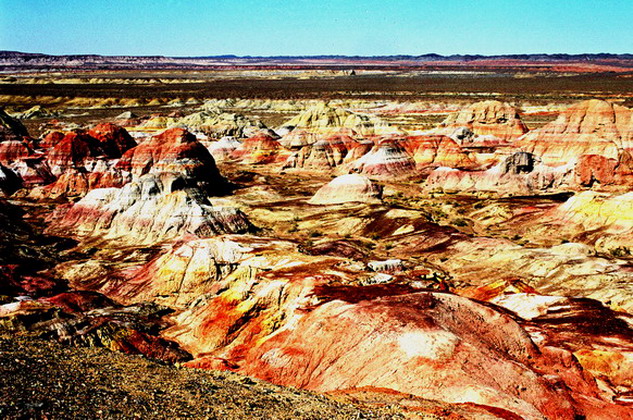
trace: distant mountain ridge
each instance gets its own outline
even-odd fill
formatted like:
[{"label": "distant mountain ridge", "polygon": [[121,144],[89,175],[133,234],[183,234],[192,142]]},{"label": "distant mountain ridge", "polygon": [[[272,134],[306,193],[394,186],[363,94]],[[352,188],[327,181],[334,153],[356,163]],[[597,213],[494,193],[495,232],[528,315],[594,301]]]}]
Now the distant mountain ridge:
[{"label": "distant mountain ridge", "polygon": [[172,57],[156,55],[142,56],[131,56],[127,55],[113,56],[90,54],[52,55],[40,53],[29,53],[14,51],[0,51],[0,71],[5,72],[33,71],[98,70],[157,70],[180,69],[320,69],[328,70],[373,69],[405,70],[410,69],[443,70],[493,70],[497,69],[513,71],[602,72],[610,71],[625,72],[633,71],[633,54],[594,53],[580,54],[519,54],[497,55],[443,55],[431,53],[420,55],[347,56],[343,55],[259,56],[216,55],[189,57]]},{"label": "distant mountain ridge", "polygon": [[127,58],[150,59],[173,59],[177,60],[198,59],[279,59],[283,60],[310,59],[336,59],[359,60],[375,59],[400,61],[405,60],[425,61],[446,60],[460,61],[498,59],[521,60],[589,60],[620,59],[629,60],[633,59],[633,53],[618,54],[614,53],[590,53],[574,54],[560,53],[512,54],[493,55],[475,54],[462,54],[444,55],[433,53],[418,55],[381,55],[371,56],[349,55],[282,55],[270,56],[248,55],[242,56],[230,54],[218,55],[192,56],[134,55],[116,55],[82,54],[55,55],[50,54],[0,50],[0,59],[11,58],[57,58],[80,59],[92,58],[113,59]]}]

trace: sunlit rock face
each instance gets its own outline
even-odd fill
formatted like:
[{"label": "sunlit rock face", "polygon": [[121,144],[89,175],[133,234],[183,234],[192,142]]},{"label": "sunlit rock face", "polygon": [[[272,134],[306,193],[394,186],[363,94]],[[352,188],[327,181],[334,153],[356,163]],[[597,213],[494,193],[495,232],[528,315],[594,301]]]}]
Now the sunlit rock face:
[{"label": "sunlit rock face", "polygon": [[251,119],[239,114],[223,112],[217,108],[211,107],[205,107],[205,110],[184,116],[184,117],[176,119],[172,122],[166,125],[170,127],[183,127],[189,130],[200,132],[215,138],[219,138],[224,136],[247,137],[255,135],[258,132],[267,129],[266,125],[258,120]]},{"label": "sunlit rock face", "polygon": [[54,182],[56,178],[53,174],[46,160],[42,157],[35,157],[31,158],[26,158],[15,162],[11,165],[11,169],[20,176],[24,185],[29,186],[45,185]]},{"label": "sunlit rock face", "polygon": [[64,273],[73,284],[84,289],[94,290],[106,294],[121,303],[128,304],[136,302],[149,301],[179,309],[185,309],[193,302],[208,294],[218,293],[221,279],[232,272],[242,257],[253,249],[232,240],[228,236],[211,239],[197,239],[189,236],[185,241],[173,243],[167,252],[141,266],[118,273],[109,278],[92,278],[72,275],[72,269]]},{"label": "sunlit rock face", "polygon": [[[321,102],[310,107],[282,125],[277,131],[283,135],[279,143],[290,149],[297,149],[315,144],[325,140],[332,146],[337,142],[333,140],[338,137],[339,141],[348,142],[347,136],[355,140],[389,134],[403,134],[404,132],[387,124],[373,116],[359,114],[345,109]],[[308,150],[303,150],[305,155]]]},{"label": "sunlit rock face", "polygon": [[367,176],[370,178],[384,179],[395,178],[404,178],[414,176],[416,167],[415,161],[397,141],[389,140],[385,140],[377,144],[367,153],[363,155],[349,164],[350,171],[357,172]]},{"label": "sunlit rock face", "polygon": [[[565,243],[549,247],[524,247],[505,239],[475,237],[441,245],[445,248],[440,253],[426,250],[416,251],[414,238],[403,238],[401,245],[398,241],[394,244],[396,248],[409,246],[407,254],[423,256],[431,262],[441,265],[455,282],[481,286],[492,282],[518,279],[543,293],[565,296],[582,296],[597,300],[615,309],[629,312],[633,311],[633,286],[631,282],[633,276],[625,261],[599,256],[591,245],[575,242]],[[549,224],[517,236],[550,238],[567,228],[562,225]]]},{"label": "sunlit rock face", "polygon": [[[512,318],[496,310],[459,297],[445,294],[422,292],[396,296],[377,297],[356,301],[352,298],[331,301],[320,306],[299,320],[296,325],[282,330],[247,355],[242,371],[265,379],[319,391],[355,388],[367,386],[385,388],[448,402],[469,402],[506,409],[525,418],[542,418],[573,419],[578,414],[616,416],[627,411],[610,403],[607,395],[601,396],[595,382],[585,377],[569,351],[552,347],[537,347],[522,327]],[[568,383],[573,389],[561,392],[559,384]],[[564,365],[565,373],[559,373]]]},{"label": "sunlit rock face", "polygon": [[45,108],[40,105],[35,105],[30,108],[22,112],[17,113],[13,113],[14,117],[21,120],[26,120],[40,118],[50,118],[54,117],[58,115],[58,113],[49,109]]},{"label": "sunlit rock face", "polygon": [[45,134],[39,141],[38,146],[43,149],[49,149],[53,147],[64,139],[65,135],[63,131],[52,130]]},{"label": "sunlit rock face", "polygon": [[350,151],[358,146],[359,142],[349,135],[342,133],[338,133],[327,137],[312,144],[303,146],[299,151],[292,154],[287,160],[284,165],[285,168],[294,168],[320,170],[327,170],[343,164]]},{"label": "sunlit rock face", "polygon": [[231,158],[238,160],[243,163],[248,164],[259,164],[280,163],[285,161],[291,153],[285,148],[273,137],[265,133],[261,133],[257,135],[246,139],[231,153]]},{"label": "sunlit rock face", "polygon": [[49,232],[67,236],[72,235],[85,239],[95,239],[118,240],[122,243],[137,244],[150,244],[169,239],[188,233],[204,236],[221,233],[244,232],[251,227],[243,213],[234,208],[219,206],[213,206],[199,190],[190,187],[190,180],[179,174],[170,173],[146,174],[123,188],[109,188],[92,190],[81,200],[67,208],[60,208],[52,217]]},{"label": "sunlit rock face", "polygon": [[37,186],[30,191],[29,197],[39,199],[55,199],[61,197],[83,197],[91,190],[99,188],[120,188],[132,180],[131,174],[114,167],[114,163],[109,163],[103,160],[93,162],[88,167],[93,171],[82,168],[77,169],[73,168],[67,170],[52,183],[45,186]]},{"label": "sunlit rock face", "polygon": [[241,145],[241,141],[236,138],[232,136],[223,136],[220,140],[203,143],[207,148],[213,157],[216,162],[224,161],[230,159],[232,153]]},{"label": "sunlit rock face", "polygon": [[321,132],[314,132],[304,128],[296,128],[283,135],[281,139],[279,140],[282,145],[287,148],[292,149],[303,148],[301,147],[312,145],[318,142],[321,137],[325,134]]},{"label": "sunlit rock face", "polygon": [[33,146],[33,139],[29,138],[28,132],[24,125],[18,120],[11,117],[0,107],[0,163],[6,166],[10,166],[34,155]]},{"label": "sunlit rock face", "polygon": [[580,102],[563,111],[556,120],[537,130],[532,131],[523,136],[516,145],[526,151],[541,157],[544,163],[554,165],[565,164],[584,155],[598,155],[617,160],[621,150],[628,150],[633,148],[633,110],[601,100],[593,99]]},{"label": "sunlit rock face", "polygon": [[381,195],[381,188],[366,177],[360,174],[348,174],[337,177],[319,189],[312,198],[308,201],[310,204],[321,205],[339,204],[350,202],[378,202]]},{"label": "sunlit rock face", "polygon": [[220,175],[213,158],[207,149],[198,141],[194,135],[183,129],[173,128],[151,138],[126,152],[117,164],[117,168],[130,172],[135,178],[149,173],[168,172],[179,173],[190,179],[205,192],[212,194],[219,194],[225,192],[228,187],[226,180]]},{"label": "sunlit rock face", "polygon": [[[352,281],[360,273],[348,268],[349,261],[341,257],[312,256],[299,252],[296,244],[270,238],[230,235],[177,243],[164,255],[138,269],[125,271],[98,285],[100,291],[120,302],[154,301],[182,310],[172,317],[173,326],[163,333],[164,338],[176,341],[196,358],[187,366],[233,370],[280,384],[321,391],[331,391],[362,387],[380,388],[452,403],[473,403],[502,408],[525,418],[574,419],[576,415],[620,415],[626,411],[612,403],[609,385],[601,390],[573,358],[570,350],[556,346],[556,335],[545,345],[530,336],[521,320],[502,310],[451,294],[417,290],[406,284],[355,286]],[[77,278],[77,286],[86,279]]]},{"label": "sunlit rock face", "polygon": [[102,123],[89,130],[88,134],[98,140],[105,156],[112,158],[119,158],[128,150],[136,146],[136,142],[125,129],[112,123]]},{"label": "sunlit rock face", "polygon": [[571,165],[552,167],[542,164],[532,153],[518,152],[507,157],[496,165],[484,171],[467,171],[444,167],[439,168],[433,171],[426,180],[422,188],[427,191],[450,192],[486,192],[501,195],[531,195],[569,189],[574,185],[574,169]]},{"label": "sunlit rock face", "polygon": [[598,251],[623,256],[633,254],[633,192],[613,196],[590,191],[586,191],[573,196],[561,205],[545,215],[542,221],[535,228],[539,230],[557,229],[562,232],[566,232],[574,238],[592,243]]},{"label": "sunlit rock face", "polygon": [[83,131],[71,132],[66,134],[63,139],[53,146],[47,153],[47,161],[54,175],[58,176],[62,174],[67,170],[73,168],[81,167],[90,160],[100,157],[105,156],[100,141]]},{"label": "sunlit rock face", "polygon": [[456,141],[446,136],[427,136],[407,137],[402,144],[412,157],[418,167],[431,166],[429,165],[457,168],[467,168],[475,166],[475,163]]},{"label": "sunlit rock face", "polygon": [[173,116],[157,115],[153,115],[148,118],[143,120],[141,123],[134,127],[134,130],[143,132],[152,133],[156,133],[160,131],[165,130],[170,127],[177,125],[177,118]]},{"label": "sunlit rock face", "polygon": [[[622,390],[633,389],[633,332],[630,314],[615,311],[594,300],[582,298],[544,295],[520,282],[496,282],[470,291],[469,295],[477,299],[493,303],[511,311],[519,316],[533,340],[541,345],[560,347],[572,352],[582,366],[600,380],[606,379],[614,386]],[[614,394],[615,400],[622,398]]]},{"label": "sunlit rock face", "polygon": [[618,159],[614,159],[599,155],[584,155],[580,157],[575,167],[576,179],[576,183],[582,187],[611,186],[617,185],[624,186],[633,186],[633,157],[630,150],[622,150],[619,154]]},{"label": "sunlit rock face", "polygon": [[[498,101],[490,100],[475,103],[463,109],[459,112],[455,114],[451,114],[446,120],[442,122],[436,132],[446,135],[452,135],[455,130],[461,127],[465,127],[477,136],[488,136],[490,135],[502,140],[515,140],[529,130],[522,121],[518,113],[517,109],[506,103]],[[462,144],[466,145],[472,141],[472,137],[465,137]]]},{"label": "sunlit rock face", "polygon": [[[312,138],[306,138],[306,144],[317,141],[321,136],[330,134],[343,128],[352,130],[359,135],[363,136],[378,135],[388,132],[394,132],[393,128],[390,130],[386,124],[374,117],[358,114],[342,108],[331,106],[323,102],[307,109],[282,125],[282,128],[286,128],[290,130],[287,136],[282,136],[282,143],[286,137],[289,143],[293,138],[292,133],[296,130],[303,132],[315,134],[316,136]],[[297,144],[298,147],[305,144]]]}]

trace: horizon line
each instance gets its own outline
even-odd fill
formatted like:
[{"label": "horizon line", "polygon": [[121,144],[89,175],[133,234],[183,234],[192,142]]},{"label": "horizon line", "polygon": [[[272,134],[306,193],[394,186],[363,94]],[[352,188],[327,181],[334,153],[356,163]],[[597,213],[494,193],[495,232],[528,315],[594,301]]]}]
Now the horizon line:
[{"label": "horizon line", "polygon": [[620,53],[606,52],[594,52],[572,53],[563,52],[549,53],[542,52],[538,53],[509,53],[491,54],[463,53],[443,54],[430,52],[421,54],[380,54],[376,55],[342,54],[308,54],[286,55],[239,55],[227,53],[223,54],[203,55],[193,55],[187,56],[156,54],[111,54],[89,53],[73,53],[59,54],[40,52],[29,52],[14,50],[0,50],[0,54],[10,53],[17,54],[55,57],[76,56],[119,57],[141,57],[150,58],[155,57],[177,59],[227,58],[245,59],[260,58],[267,58],[271,59],[278,58],[403,58],[436,57],[448,58],[455,57],[468,57],[485,58],[502,57],[561,56],[571,57],[602,56],[633,56],[633,52]]}]

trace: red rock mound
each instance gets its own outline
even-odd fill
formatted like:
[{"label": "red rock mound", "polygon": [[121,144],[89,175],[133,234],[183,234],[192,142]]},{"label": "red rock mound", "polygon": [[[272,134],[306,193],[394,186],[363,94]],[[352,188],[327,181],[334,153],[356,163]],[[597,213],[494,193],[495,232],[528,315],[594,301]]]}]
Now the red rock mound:
[{"label": "red rock mound", "polygon": [[348,174],[337,177],[319,189],[315,194],[308,202],[317,205],[328,205],[352,202],[378,202],[382,191],[381,187],[373,183],[365,176],[358,174]]},{"label": "red rock mound", "polygon": [[[51,174],[58,177],[54,184],[32,191],[30,196],[41,198],[47,197],[54,198],[61,196],[81,196],[91,189],[101,187],[120,187],[130,180],[121,170],[112,169],[113,160],[120,157],[123,152],[135,146],[135,142],[125,129],[110,123],[104,123],[87,132],[79,130],[71,132],[65,134],[59,131],[53,131],[47,134],[39,145],[45,149],[49,149],[45,153],[46,161],[43,165],[50,169]],[[22,155],[21,160],[25,162],[22,166],[22,172],[42,172],[33,166],[34,160]],[[39,181],[27,183],[31,184],[45,184],[54,180],[35,176],[36,174],[29,175],[24,175]]]},{"label": "red rock mound", "polygon": [[203,143],[207,148],[217,163],[229,159],[232,153],[241,145],[241,141],[231,136],[225,136],[219,140],[210,142],[208,141]]},{"label": "red rock mound", "polygon": [[359,140],[356,145],[351,145],[345,158],[345,164],[350,163],[360,158],[371,151],[375,144],[371,139],[365,139],[363,140]]},{"label": "red rock mound", "polygon": [[515,281],[510,283],[497,282],[469,292],[479,300],[484,300],[506,308],[524,319],[529,326],[531,335],[547,341],[547,345],[566,349],[574,354],[582,366],[598,377],[607,378],[615,386],[627,389],[633,388],[633,331],[628,323],[632,317],[624,312],[617,312],[594,300],[570,297],[541,295],[535,290],[523,283]]},{"label": "red rock mound", "polygon": [[44,137],[39,143],[39,147],[46,149],[50,149],[56,145],[64,139],[65,135],[62,131],[58,131],[54,130],[56,131],[51,131],[47,133]]},{"label": "red rock mound", "polygon": [[117,125],[110,123],[103,123],[96,126],[87,133],[98,140],[105,155],[111,158],[117,158],[122,157],[123,153],[137,145],[136,141],[133,139],[125,129]]},{"label": "red rock mound", "polygon": [[617,159],[613,159],[598,155],[585,155],[581,156],[575,168],[578,184],[585,187],[591,187],[595,184],[606,185],[633,185],[633,157],[629,151],[621,151]]},{"label": "red rock mound", "polygon": [[11,167],[20,177],[26,186],[43,185],[51,183],[55,181],[55,177],[46,161],[42,155],[41,157],[24,158],[12,164]]},{"label": "red rock mound", "polygon": [[164,240],[173,239],[185,234],[194,234],[202,237],[222,233],[245,232],[252,228],[243,213],[233,207],[211,206],[206,197],[190,185],[190,179],[180,174],[170,173],[147,174],[121,188],[105,188],[92,190],[82,199],[70,207],[60,207],[51,217],[51,223],[47,231],[64,236],[72,235],[87,239],[104,239],[133,244],[152,244]]},{"label": "red rock mound", "polygon": [[[164,337],[175,340],[196,358],[186,366],[229,369],[281,384],[321,391],[330,391],[369,387],[451,403],[466,403],[498,408],[525,419],[625,418],[628,409],[612,398],[619,392],[604,380],[599,387],[572,355],[588,348],[581,339],[571,348],[564,345],[566,327],[555,321],[561,309],[552,301],[551,328],[521,318],[492,304],[479,303],[464,297],[418,289],[407,283],[360,286],[352,284],[360,273],[349,271],[346,258],[307,255],[298,251],[296,243],[244,235],[225,235],[201,240],[184,241],[142,268],[94,280],[100,291],[125,304],[150,300],[180,309],[172,318],[173,326],[164,332]],[[618,347],[632,343],[628,327],[616,320],[618,339]],[[93,287],[84,276],[75,279],[73,283],[89,288]],[[573,308],[567,321],[572,329],[575,325]],[[516,308],[507,300],[499,303],[509,308]],[[615,378],[625,373],[618,369]],[[626,385],[626,377],[617,382]],[[544,343],[540,334],[548,335]]]},{"label": "red rock mound", "polygon": [[99,188],[120,188],[132,180],[129,174],[115,168],[110,168],[105,171],[101,171],[89,172],[83,168],[77,169],[73,168],[67,170],[52,183],[46,186],[34,188],[28,196],[39,199],[43,198],[54,199],[60,197],[80,197],[85,195],[91,190]]},{"label": "red rock mound", "polygon": [[620,150],[633,148],[633,110],[601,100],[593,99],[575,104],[560,114],[556,120],[537,130],[532,131],[524,136],[518,141],[517,146],[542,158],[545,164],[563,164],[583,155],[598,155],[617,160]]},{"label": "red rock mound", "polygon": [[82,131],[74,131],[66,134],[63,139],[56,144],[47,154],[47,161],[52,170],[53,174],[60,175],[70,168],[79,167],[83,166],[89,159],[96,158],[104,155],[100,142],[86,132]]},{"label": "red rock mound", "polygon": [[[537,348],[516,320],[493,309],[456,296],[439,293],[422,292],[399,296],[363,297],[357,302],[344,297],[324,304],[300,319],[295,327],[279,332],[252,351],[248,353],[240,371],[266,380],[323,392],[368,386],[393,389],[405,393],[450,402],[468,402],[502,408],[526,418],[574,419],[579,412],[593,417],[599,414],[608,419],[628,412],[598,396],[600,392],[594,382],[585,378],[580,366],[572,357],[570,352],[552,348]],[[573,388],[572,392],[560,392],[559,379]],[[576,400],[577,392],[585,395]]]},{"label": "red rock mound", "polygon": [[154,137],[127,151],[118,163],[117,168],[130,172],[136,177],[152,172],[170,172],[182,174],[194,182],[207,193],[216,194],[224,192],[227,188],[227,182],[220,174],[213,158],[205,146],[200,143],[192,133],[180,128],[172,128]]},{"label": "red rock mound", "polygon": [[[573,419],[579,416],[610,418],[625,415],[626,409],[611,400],[610,391],[599,388],[567,349],[560,347],[553,335],[546,345],[532,339],[520,319],[490,304],[483,304],[452,294],[417,290],[407,284],[386,284],[370,286],[343,286],[359,275],[342,268],[345,258],[306,255],[299,252],[295,244],[272,239],[232,235],[182,243],[140,270],[116,276],[107,284],[99,283],[103,292],[127,303],[149,299],[185,310],[171,318],[174,325],[163,335],[178,342],[197,358],[187,366],[229,369],[274,382],[322,392],[366,387],[379,388],[451,403],[471,403],[500,408],[527,419]],[[189,304],[203,293],[206,299]]]},{"label": "red rock mound", "polygon": [[443,167],[436,169],[430,173],[424,184],[424,190],[449,193],[462,192],[486,192],[501,195],[533,195],[558,191],[563,191],[571,189],[573,185],[573,167],[569,165],[556,167],[552,167],[542,164],[532,154],[524,152],[516,152],[494,166],[486,170],[461,170]]},{"label": "red rock mound", "polygon": [[475,135],[485,136],[490,135],[502,140],[511,140],[519,137],[528,131],[524,123],[522,122],[517,110],[507,103],[492,100],[474,103],[456,114],[450,115],[445,121],[441,123],[439,130],[442,134],[449,135],[456,129],[461,127],[465,127],[472,131]]},{"label": "red rock mound", "polygon": [[237,159],[244,163],[251,164],[263,164],[284,162],[291,153],[286,149],[275,139],[269,135],[261,133],[257,135],[246,139],[243,142],[231,155],[232,159]]},{"label": "red rock mound", "polygon": [[402,143],[405,148],[413,158],[418,167],[422,167],[430,165],[439,166],[445,166],[453,168],[465,168],[472,167],[476,164],[459,144],[449,137],[448,136],[423,136],[409,137]]},{"label": "red rock mound", "polygon": [[20,140],[12,140],[0,142],[0,163],[7,165],[11,164],[34,155],[33,150],[24,142]]},{"label": "red rock mound", "polygon": [[344,161],[350,150],[356,148],[359,143],[354,138],[342,133],[327,137],[326,139],[315,142],[314,144],[303,146],[300,150],[289,157],[284,166],[286,168],[296,168],[322,170],[326,170],[341,165]]},{"label": "red rock mound", "polygon": [[381,141],[366,154],[354,161],[350,165],[350,171],[358,172],[372,178],[400,178],[409,177],[415,174],[416,165],[413,159],[400,144],[397,140],[388,139]]}]

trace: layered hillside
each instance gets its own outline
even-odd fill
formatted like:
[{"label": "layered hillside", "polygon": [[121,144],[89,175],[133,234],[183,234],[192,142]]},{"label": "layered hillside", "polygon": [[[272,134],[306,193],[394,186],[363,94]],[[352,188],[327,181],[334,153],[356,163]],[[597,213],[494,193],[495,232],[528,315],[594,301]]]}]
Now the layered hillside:
[{"label": "layered hillside", "polygon": [[[47,394],[73,405],[67,415],[96,415],[63,392],[42,392],[52,385],[45,372],[67,384],[71,368],[85,384],[113,392],[113,398],[96,391],[97,415],[127,416],[131,410],[152,418],[155,408],[200,417],[205,404],[211,416],[284,416],[345,418],[360,411],[367,417],[519,419],[627,419],[633,411],[633,288],[631,109],[600,99],[558,105],[561,112],[529,131],[524,107],[496,100],[440,107],[443,121],[428,130],[411,129],[429,117],[401,104],[383,104],[390,112],[411,120],[406,129],[376,116],[380,104],[363,102],[258,102],[234,98],[215,102],[175,100],[140,115],[125,114],[115,118],[48,120],[38,125],[21,113],[24,122],[0,112],[0,347],[10,348],[0,409],[12,416],[42,416],[63,411]],[[152,369],[162,380],[157,389],[138,379]],[[23,360],[41,386],[28,381],[18,360]],[[116,389],[133,394],[125,406]],[[101,351],[98,347],[135,356],[139,360]],[[29,391],[40,406],[24,402]],[[71,365],[55,361],[61,353]]]}]

